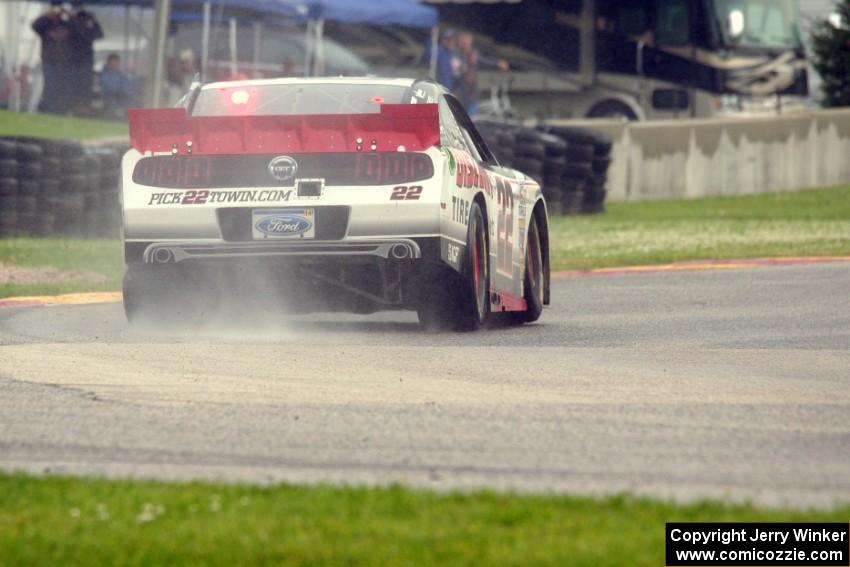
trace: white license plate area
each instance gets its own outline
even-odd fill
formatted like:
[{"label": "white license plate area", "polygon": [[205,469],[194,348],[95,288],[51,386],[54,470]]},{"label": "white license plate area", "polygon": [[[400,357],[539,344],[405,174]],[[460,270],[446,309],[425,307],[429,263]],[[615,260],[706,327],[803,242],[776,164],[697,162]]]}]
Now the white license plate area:
[{"label": "white license plate area", "polygon": [[256,209],[252,210],[252,234],[254,240],[292,240],[315,239],[315,212],[314,208],[289,207],[291,208],[276,208]]}]

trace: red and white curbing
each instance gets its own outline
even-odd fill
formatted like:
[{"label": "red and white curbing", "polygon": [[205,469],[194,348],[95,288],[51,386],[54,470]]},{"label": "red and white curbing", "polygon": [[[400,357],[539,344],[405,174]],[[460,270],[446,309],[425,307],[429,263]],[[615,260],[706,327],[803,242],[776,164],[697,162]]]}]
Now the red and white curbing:
[{"label": "red and white curbing", "polygon": [[0,299],[0,309],[4,308],[19,307],[34,307],[64,305],[77,305],[120,302],[123,295],[119,292],[93,292],[91,293],[74,293],[50,296],[35,296],[6,298]]},{"label": "red and white curbing", "polygon": [[660,265],[607,268],[584,270],[574,270],[554,272],[551,274],[552,278],[565,279],[588,276],[603,276],[686,271],[706,271],[744,269],[768,266],[791,266],[850,262],[850,256],[822,257],[809,257],[766,258],[752,259],[708,260],[687,261]]}]

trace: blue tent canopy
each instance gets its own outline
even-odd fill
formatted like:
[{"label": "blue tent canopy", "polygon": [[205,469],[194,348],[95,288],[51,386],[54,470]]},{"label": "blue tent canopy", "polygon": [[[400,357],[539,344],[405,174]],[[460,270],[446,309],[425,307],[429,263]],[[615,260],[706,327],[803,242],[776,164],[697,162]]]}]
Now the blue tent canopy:
[{"label": "blue tent canopy", "polygon": [[369,1],[335,0],[316,0],[320,8],[320,14],[323,19],[350,23],[398,25],[412,27],[432,27],[437,25],[438,19],[437,11],[434,7],[421,4],[415,0],[391,0]]},{"label": "blue tent canopy", "polygon": [[[310,19],[321,19],[351,23],[399,25],[413,27],[431,27],[437,24],[438,18],[437,10],[433,7],[421,4],[416,0],[220,0],[208,0],[216,10],[220,5],[224,8],[305,20]],[[154,0],[83,0],[86,5],[130,5],[146,7],[154,7]],[[183,12],[201,9],[205,0],[172,0],[173,7]]]}]

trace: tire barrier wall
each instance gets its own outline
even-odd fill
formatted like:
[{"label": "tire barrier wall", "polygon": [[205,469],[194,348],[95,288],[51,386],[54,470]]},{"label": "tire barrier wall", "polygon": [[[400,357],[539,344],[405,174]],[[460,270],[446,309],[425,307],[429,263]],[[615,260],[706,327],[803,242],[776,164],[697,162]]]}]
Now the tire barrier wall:
[{"label": "tire barrier wall", "polygon": [[118,146],[85,146],[78,141],[19,138],[0,138],[0,237],[21,236],[115,236],[119,234],[121,218],[119,202],[120,158],[125,148]]},{"label": "tire barrier wall", "polygon": [[788,191],[850,184],[850,109],[797,113],[790,115],[740,119],[687,120],[665,122],[549,121],[549,127],[579,126],[607,133],[613,141],[612,160],[608,174],[607,197],[609,201],[640,201]]},{"label": "tire barrier wall", "polygon": [[537,128],[525,127],[518,123],[487,118],[476,120],[476,126],[501,164],[515,168],[530,176],[541,184],[547,203],[549,214],[574,214],[603,212],[605,203],[607,173],[611,160],[612,140],[607,133],[591,129],[562,125],[544,125]]}]

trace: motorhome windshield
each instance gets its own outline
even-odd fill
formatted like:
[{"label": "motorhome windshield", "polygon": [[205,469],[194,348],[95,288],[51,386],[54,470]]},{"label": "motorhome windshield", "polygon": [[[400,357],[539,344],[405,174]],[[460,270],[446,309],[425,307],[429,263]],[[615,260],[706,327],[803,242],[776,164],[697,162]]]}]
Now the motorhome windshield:
[{"label": "motorhome windshield", "polygon": [[727,46],[732,47],[742,46],[775,49],[797,49],[800,45],[800,37],[797,26],[797,4],[795,0],[714,0],[716,17],[721,29]]}]

